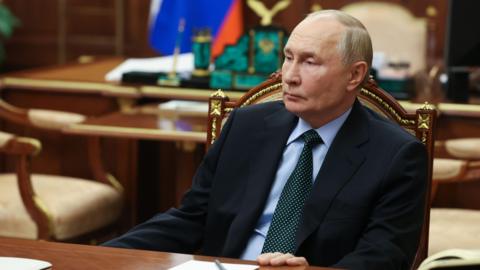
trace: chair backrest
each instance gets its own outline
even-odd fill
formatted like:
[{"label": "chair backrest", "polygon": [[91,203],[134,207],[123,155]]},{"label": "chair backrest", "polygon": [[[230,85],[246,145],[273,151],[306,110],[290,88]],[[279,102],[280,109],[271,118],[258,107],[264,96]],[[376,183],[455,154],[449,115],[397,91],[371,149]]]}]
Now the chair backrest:
[{"label": "chair backrest", "polygon": [[353,16],[361,21],[368,30],[371,37],[374,51],[379,52],[384,52],[386,57],[392,61],[401,61],[410,63],[410,68],[413,74],[426,69],[427,51],[427,19],[415,17],[408,9],[399,4],[386,2],[370,1],[363,1],[361,2],[349,4],[341,8],[341,10]]},{"label": "chair backrest", "polygon": [[[397,123],[419,139],[426,147],[428,154],[428,178],[427,194],[425,204],[426,209],[425,213],[421,239],[412,269],[416,269],[422,260],[426,258],[428,249],[428,240],[430,209],[430,191],[431,183],[434,142],[434,130],[437,113],[433,107],[427,104],[413,113],[409,113],[389,94],[384,90],[379,87],[373,79],[369,79],[358,93],[357,97],[362,104],[389,119]],[[268,80],[245,93],[241,98],[236,101],[230,101],[220,89],[212,95],[209,100],[208,124],[207,129],[207,150],[219,135],[222,127],[230,112],[237,108],[250,105],[278,100],[282,100],[282,85],[280,75]]]},{"label": "chair backrest", "polygon": [[[33,127],[38,129],[59,132],[70,125],[82,122],[86,119],[86,116],[80,114],[68,112],[42,109],[26,109],[17,107],[10,104],[0,98],[0,120],[4,120],[21,125],[29,127]],[[88,162],[92,170],[93,175],[96,180],[113,186],[119,190],[122,190],[121,184],[110,174],[104,168],[101,160],[100,145],[100,138],[97,136],[88,136],[87,140]]]}]

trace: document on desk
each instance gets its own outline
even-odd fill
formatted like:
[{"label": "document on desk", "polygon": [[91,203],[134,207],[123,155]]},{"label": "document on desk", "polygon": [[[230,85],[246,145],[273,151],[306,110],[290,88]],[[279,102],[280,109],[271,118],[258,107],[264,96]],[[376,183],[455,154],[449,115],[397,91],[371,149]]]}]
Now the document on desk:
[{"label": "document on desk", "polygon": [[[170,270],[200,270],[198,269],[205,270],[218,270],[218,268],[214,262],[203,261],[195,260],[191,260],[181,264],[169,269]],[[236,264],[226,263],[222,263],[223,266],[228,270],[252,270],[260,268],[258,267],[260,266],[256,265]]]},{"label": "document on desk", "polygon": [[167,111],[188,112],[194,112],[205,113],[205,115],[207,115],[209,106],[208,102],[198,101],[175,100],[174,100],[171,100],[166,102],[158,104],[158,109],[161,111]]},{"label": "document on desk", "polygon": [[[163,56],[165,57],[141,58],[132,58],[128,59],[118,66],[106,74],[105,79],[107,81],[121,81],[122,75],[124,73],[133,71],[148,72],[169,72],[172,70],[173,62],[173,56]],[[192,52],[178,55],[176,66],[176,72],[180,73],[185,72],[192,72],[194,68],[194,61]]]},{"label": "document on desk", "polygon": [[47,270],[51,269],[52,265],[48,262],[40,260],[31,259],[15,257],[0,257],[0,269],[17,270]]}]

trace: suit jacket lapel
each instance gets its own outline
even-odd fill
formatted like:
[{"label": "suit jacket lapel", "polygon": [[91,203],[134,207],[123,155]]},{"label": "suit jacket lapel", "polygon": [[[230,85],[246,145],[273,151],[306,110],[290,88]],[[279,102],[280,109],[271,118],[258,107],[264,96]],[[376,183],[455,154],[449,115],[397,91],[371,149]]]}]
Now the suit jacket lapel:
[{"label": "suit jacket lapel", "polygon": [[298,118],[286,110],[283,105],[279,105],[280,109],[276,110],[264,119],[264,125],[258,130],[252,130],[248,132],[255,132],[256,137],[251,143],[256,146],[252,149],[258,149],[258,152],[252,154],[249,168],[249,177],[244,181],[248,181],[242,207],[233,222],[227,237],[225,247],[223,252],[225,256],[239,256],[252,233],[254,229],[259,217],[263,211],[267,197],[268,197],[277,169],[279,160],[281,159],[286,142]]},{"label": "suit jacket lapel", "polygon": [[[368,132],[365,123],[367,121],[365,112],[357,100],[355,103],[349,116],[340,130],[329,149],[321,169],[318,174],[312,191],[304,206],[304,212],[297,235],[296,242],[297,249],[310,234],[319,226],[328,210],[333,200],[341,189],[351,178],[355,172],[363,162],[365,157],[359,148],[359,146],[368,140]],[[326,203],[318,203],[319,198]]]}]

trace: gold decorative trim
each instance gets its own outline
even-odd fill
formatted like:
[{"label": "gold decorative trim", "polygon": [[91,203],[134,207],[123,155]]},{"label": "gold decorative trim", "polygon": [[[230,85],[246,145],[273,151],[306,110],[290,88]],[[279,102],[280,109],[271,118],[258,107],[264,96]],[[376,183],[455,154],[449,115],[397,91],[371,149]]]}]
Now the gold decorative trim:
[{"label": "gold decorative trim", "polygon": [[2,78],[2,83],[4,87],[13,86],[28,87],[32,89],[45,88],[53,89],[57,89],[65,92],[65,90],[80,90],[85,92],[102,93],[133,96],[138,96],[138,92],[137,88],[133,87],[121,86],[113,84],[105,83],[83,82],[75,82],[55,80],[49,80],[31,79],[8,77]]},{"label": "gold decorative trim", "polygon": [[114,187],[114,189],[122,193],[124,192],[124,189],[120,182],[112,175],[113,174],[108,173],[106,174],[106,178],[110,184]]},{"label": "gold decorative trim", "polygon": [[206,132],[192,131],[182,131],[140,128],[123,127],[113,126],[106,126],[82,124],[74,124],[63,130],[66,133],[88,135],[105,135],[124,138],[141,138],[162,140],[185,141],[206,142]]},{"label": "gold decorative trim", "polygon": [[271,9],[268,9],[262,1],[256,0],[248,0],[247,5],[261,18],[260,25],[263,26],[267,26],[272,24],[272,20],[275,15],[282,10],[283,10],[289,6],[291,2],[291,0],[281,0],[276,3],[275,4]]},{"label": "gold decorative trim", "polygon": [[213,99],[215,100],[211,100],[210,105],[210,109],[209,114],[213,116],[220,116],[221,114],[221,101],[219,100]]},{"label": "gold decorative trim", "polygon": [[258,98],[276,90],[282,86],[282,83],[277,83],[261,90],[250,97],[244,102],[239,106],[243,107],[249,105],[256,101]]},{"label": "gold decorative trim", "polygon": [[209,70],[201,69],[195,69],[192,73],[192,75],[199,77],[205,77],[210,75],[210,71]]},{"label": "gold decorative trim", "polygon": [[213,144],[216,139],[216,135],[217,131],[216,128],[217,119],[215,116],[212,121],[211,132],[211,139],[210,144]]},{"label": "gold decorative trim", "polygon": [[425,130],[421,132],[421,137],[420,139],[421,143],[425,144],[424,145],[426,144],[427,136],[426,132]]},{"label": "gold decorative trim", "polygon": [[230,113],[235,109],[230,107],[229,108],[225,108],[224,111],[226,113]]},{"label": "gold decorative trim", "polygon": [[53,216],[41,199],[36,195],[34,194],[32,197],[34,203],[37,208],[47,217],[48,223],[48,232],[49,236],[54,236],[54,229],[55,225],[54,224],[54,220]]},{"label": "gold decorative trim", "polygon": [[215,97],[220,98],[226,98],[226,96],[224,92],[220,89],[218,89],[218,90],[211,94],[210,97],[215,98]]},{"label": "gold decorative trim", "polygon": [[419,114],[417,123],[418,129],[429,129],[430,117],[428,114]]},{"label": "gold decorative trim", "polygon": [[427,102],[426,102],[422,105],[421,109],[424,110],[434,110],[435,108],[435,106]]},{"label": "gold decorative trim", "polygon": [[212,37],[209,35],[195,35],[197,36],[193,36],[192,39],[194,42],[203,43],[211,42],[212,41]]},{"label": "gold decorative trim", "polygon": [[398,113],[397,111],[393,109],[390,105],[381,98],[380,97],[364,88],[360,90],[363,95],[368,96],[374,99],[382,105],[391,115],[395,117],[397,121],[403,125],[415,125],[415,121],[402,118]]}]

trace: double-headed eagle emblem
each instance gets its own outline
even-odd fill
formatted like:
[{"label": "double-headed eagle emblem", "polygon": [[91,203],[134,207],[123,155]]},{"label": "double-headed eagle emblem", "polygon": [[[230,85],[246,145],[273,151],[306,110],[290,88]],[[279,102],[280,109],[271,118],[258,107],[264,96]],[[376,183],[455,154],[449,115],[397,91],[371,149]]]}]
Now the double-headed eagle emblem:
[{"label": "double-headed eagle emblem", "polygon": [[271,25],[273,17],[280,11],[284,9],[290,5],[291,1],[289,0],[282,0],[276,3],[270,10],[266,8],[265,4],[259,0],[248,0],[247,3],[250,8],[259,16],[261,17],[261,22],[259,23],[263,26]]}]

